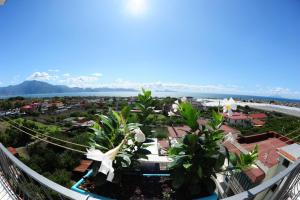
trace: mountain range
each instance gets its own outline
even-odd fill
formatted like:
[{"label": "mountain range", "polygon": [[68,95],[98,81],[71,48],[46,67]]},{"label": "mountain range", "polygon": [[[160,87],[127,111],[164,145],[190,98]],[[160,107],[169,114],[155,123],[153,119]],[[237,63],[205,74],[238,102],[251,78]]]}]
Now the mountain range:
[{"label": "mountain range", "polygon": [[24,82],[17,85],[12,85],[5,87],[0,87],[0,94],[1,96],[14,95],[18,95],[37,94],[41,94],[60,93],[64,93],[85,92],[103,92],[128,91],[132,91],[134,92],[138,90],[127,88],[129,89],[119,88],[109,88],[105,87],[97,88],[88,88],[70,87],[63,85],[53,85],[45,82],[33,80],[31,81],[24,81]]}]

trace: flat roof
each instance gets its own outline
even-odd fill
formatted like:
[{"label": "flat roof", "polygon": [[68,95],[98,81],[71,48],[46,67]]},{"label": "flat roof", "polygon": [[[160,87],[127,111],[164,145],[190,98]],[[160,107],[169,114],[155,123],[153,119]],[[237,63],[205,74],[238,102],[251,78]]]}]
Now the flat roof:
[{"label": "flat roof", "polygon": [[283,156],[289,160],[291,161],[295,161],[300,158],[300,145],[295,143],[290,145],[289,145],[279,148],[278,147],[278,152]]}]

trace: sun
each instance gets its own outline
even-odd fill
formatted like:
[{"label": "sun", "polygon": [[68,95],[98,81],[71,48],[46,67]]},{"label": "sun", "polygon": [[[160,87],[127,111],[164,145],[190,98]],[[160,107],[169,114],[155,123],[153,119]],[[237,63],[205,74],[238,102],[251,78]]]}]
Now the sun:
[{"label": "sun", "polygon": [[131,15],[135,15],[136,16],[145,14],[146,10],[146,4],[147,4],[146,0],[128,0],[127,5],[127,10]]}]

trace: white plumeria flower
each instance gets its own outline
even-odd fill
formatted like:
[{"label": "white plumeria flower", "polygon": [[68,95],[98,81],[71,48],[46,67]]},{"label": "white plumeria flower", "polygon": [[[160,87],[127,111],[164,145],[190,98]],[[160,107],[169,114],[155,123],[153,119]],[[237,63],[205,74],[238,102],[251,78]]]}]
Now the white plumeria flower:
[{"label": "white plumeria flower", "polygon": [[138,143],[142,143],[146,141],[146,137],[144,133],[139,129],[135,129],[134,131],[135,135],[134,134],[135,141],[140,142]]},{"label": "white plumeria flower", "polygon": [[114,177],[114,173],[113,162],[120,149],[123,144],[124,141],[122,141],[122,143],[115,148],[108,151],[109,152],[104,153],[99,150],[93,149],[87,150],[86,156],[88,157],[86,158],[93,160],[102,162],[101,163],[101,165],[98,171],[99,172],[104,174],[107,175],[107,181],[113,182],[112,181]]},{"label": "white plumeria flower", "polygon": [[228,114],[228,116],[232,116],[233,112],[232,111],[237,109],[237,105],[235,101],[231,98],[228,100],[229,99],[224,99],[223,102],[223,112]]},{"label": "white plumeria flower", "polygon": [[186,97],[182,97],[181,100],[183,102],[187,102],[187,98]]},{"label": "white plumeria flower", "polygon": [[177,143],[178,145],[178,141],[174,138],[173,137],[170,141],[171,145],[171,147],[174,147]]},{"label": "white plumeria flower", "polygon": [[175,104],[172,105],[172,108],[174,112],[177,112],[178,108],[180,107],[178,106],[180,105],[176,104],[176,101]]},{"label": "white plumeria flower", "polygon": [[171,111],[169,111],[168,114],[168,116],[173,117],[171,116],[176,116],[174,115],[176,114]]},{"label": "white plumeria flower", "polygon": [[131,146],[132,145],[134,144],[133,140],[131,139],[130,138],[127,142],[127,144]]}]

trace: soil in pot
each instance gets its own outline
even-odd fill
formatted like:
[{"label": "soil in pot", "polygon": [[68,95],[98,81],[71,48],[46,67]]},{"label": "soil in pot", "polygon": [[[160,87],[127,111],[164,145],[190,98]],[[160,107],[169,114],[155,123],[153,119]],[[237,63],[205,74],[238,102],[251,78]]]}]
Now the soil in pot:
[{"label": "soil in pot", "polygon": [[80,186],[80,188],[92,193],[103,196],[108,198],[124,200],[174,200],[183,200],[196,199],[200,196],[208,196],[210,193],[203,192],[196,196],[190,195],[189,191],[183,188],[176,191],[172,188],[170,178],[166,177],[144,177],[140,175],[123,175],[121,185],[118,185],[110,182],[106,182],[100,186],[96,184],[97,180],[94,178],[88,178],[85,183]]}]

